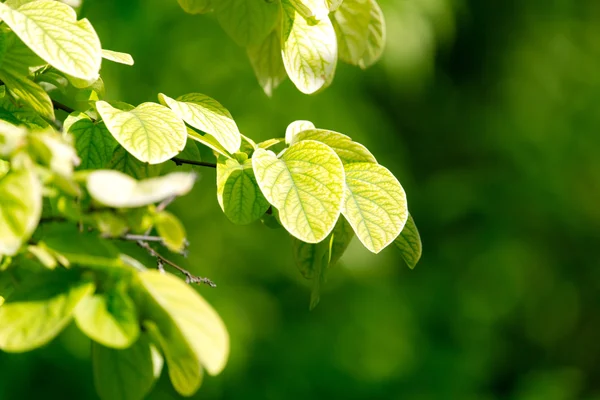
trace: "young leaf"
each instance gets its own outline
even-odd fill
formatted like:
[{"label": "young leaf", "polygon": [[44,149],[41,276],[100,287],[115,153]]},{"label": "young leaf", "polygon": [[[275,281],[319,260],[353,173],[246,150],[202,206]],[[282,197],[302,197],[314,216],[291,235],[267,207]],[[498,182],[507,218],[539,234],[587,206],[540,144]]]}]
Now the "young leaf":
[{"label": "young leaf", "polygon": [[189,138],[208,147],[217,153],[227,158],[231,158],[231,156],[227,150],[212,136],[207,134],[208,135],[203,135],[199,133],[188,127],[187,132]]},{"label": "young leaf", "polygon": [[373,65],[381,56],[385,47],[386,37],[386,27],[383,13],[379,5],[376,0],[370,0],[371,4],[371,13],[369,25],[369,33],[368,35],[366,49],[358,63],[361,69],[365,69]]},{"label": "young leaf", "polygon": [[215,14],[220,24],[227,34],[232,37],[237,44],[244,47],[261,43],[274,28],[278,19],[279,11],[279,1],[251,0],[220,0],[216,2]]},{"label": "young leaf", "polygon": [[0,255],[6,255],[10,256],[15,255],[19,248],[30,236],[36,228],[40,218],[42,209],[42,186],[31,165],[27,169],[12,171],[5,175],[0,181]]},{"label": "young leaf", "polygon": [[289,0],[282,0],[282,29],[281,33],[282,53],[284,65],[289,77],[300,91],[306,94],[312,94],[329,85],[334,77],[337,60],[337,42],[335,32],[330,20],[326,17],[320,20],[317,24],[311,25],[299,14]]},{"label": "young leaf", "polygon": [[188,193],[191,189],[196,178],[195,174],[183,172],[175,172],[164,176],[137,181],[129,176],[117,171],[109,170],[95,170],[88,175],[87,180],[87,188],[91,196],[97,201],[107,206],[117,208],[133,208],[155,203],[172,196],[180,196]]},{"label": "young leaf", "polygon": [[61,271],[57,270],[44,273],[40,273],[26,281],[16,289],[0,308],[0,349],[9,352],[25,352],[44,345],[54,338],[70,321],[74,309],[81,300],[93,292],[94,288],[93,283],[80,281],[79,277],[69,271]]},{"label": "young leaf", "polygon": [[[182,342],[187,342],[193,351],[198,361],[205,367],[209,374],[216,375],[224,368],[229,352],[229,337],[226,329],[221,319],[211,306],[193,289],[180,279],[170,274],[164,274],[153,270],[137,274],[142,286],[152,299],[149,312],[155,317],[155,321],[162,335],[166,332],[180,331],[183,338]],[[167,354],[167,363],[170,358]]]},{"label": "young leaf", "polygon": [[91,353],[96,391],[102,400],[143,400],[150,391],[156,379],[154,372],[153,354],[150,341],[146,335],[142,335],[133,345],[125,349],[119,350],[107,347],[97,343],[92,343],[92,349]]},{"label": "young leaf", "polygon": [[420,259],[422,251],[422,245],[419,233],[415,223],[411,215],[409,214],[407,221],[401,233],[394,241],[394,243],[401,253],[402,256],[409,268],[414,269]]},{"label": "young leaf", "polygon": [[340,133],[332,131],[320,129],[311,129],[309,130],[305,130],[295,135],[293,142],[298,142],[304,140],[313,140],[321,142],[327,145],[335,151],[345,165],[348,164],[360,162],[377,163],[375,158],[366,147],[359,143],[354,141],[349,137]]},{"label": "young leaf", "polygon": [[343,2],[345,0],[325,0],[325,2],[327,5],[330,11],[334,11],[339,8],[339,7]]},{"label": "young leaf", "polygon": [[325,0],[290,0],[290,2],[294,7],[305,19],[314,23],[328,17],[329,12],[329,8]]},{"label": "young leaf", "polygon": [[178,0],[178,2],[181,7],[186,13],[193,14],[201,14],[206,13],[212,10],[211,0]]},{"label": "young leaf", "polygon": [[348,220],[359,238],[365,247],[374,253],[378,253],[393,241],[401,232],[406,222],[408,215],[405,192],[399,182],[385,167],[372,163],[354,163],[345,165],[346,179],[345,199],[342,213]]},{"label": "young leaf", "polygon": [[202,383],[203,371],[201,364],[188,341],[174,322],[168,316],[162,313],[160,320],[157,324],[151,321],[144,321],[144,327],[154,342],[161,348],[167,362],[169,377],[174,388],[181,396],[190,396],[196,392]]},{"label": "young leaf", "polygon": [[286,129],[285,140],[287,145],[291,145],[297,141],[295,138],[297,134],[305,130],[316,129],[315,125],[312,122],[303,120],[298,120],[289,124]]},{"label": "young leaf", "polygon": [[331,148],[319,142],[307,140],[295,144],[289,147],[279,159],[273,152],[259,148],[255,152],[253,158],[253,167],[259,187],[267,200],[279,210],[279,216],[283,226],[295,237],[309,243],[318,243],[327,237],[335,225],[340,213],[343,198],[344,176],[343,166],[339,158]]},{"label": "young leaf", "polygon": [[75,148],[80,159],[79,169],[99,169],[104,168],[111,159],[118,144],[107,129],[104,123],[100,122],[94,122],[87,114],[80,112],[76,112],[69,115],[64,123],[64,131],[72,134],[75,139]]},{"label": "young leaf", "polygon": [[139,337],[140,332],[136,309],[132,299],[127,294],[124,287],[118,286],[103,294],[95,294],[84,299],[80,302],[75,310],[75,322],[82,332],[96,342],[108,347],[119,349],[124,349],[131,346]]},{"label": "young leaf", "polygon": [[354,65],[358,64],[366,50],[369,36],[369,32],[371,9],[371,0],[345,0],[334,14],[333,22],[336,32],[338,43],[339,58],[345,62]]},{"label": "young leaf", "polygon": [[166,211],[162,211],[155,216],[155,227],[159,235],[168,249],[174,252],[180,252],[184,250],[186,243],[186,235],[185,230],[181,222],[172,214]]},{"label": "young leaf", "polygon": [[115,139],[129,152],[141,161],[151,164],[159,164],[177,155],[185,146],[187,134],[185,125],[169,108],[153,103],[144,103],[129,111],[123,111],[113,107],[105,101],[96,102],[96,107],[106,126]]},{"label": "young leaf", "polygon": [[241,138],[239,130],[228,110],[215,100],[202,94],[196,93],[191,93],[181,96],[176,101],[163,94],[159,94],[159,98],[161,102],[171,108],[176,115],[187,123],[192,127],[212,135],[228,152],[233,153],[239,150],[241,142]]},{"label": "young leaf", "polygon": [[219,204],[225,214],[232,223],[241,225],[251,223],[259,219],[269,208],[269,204],[263,195],[256,181],[252,167],[252,160],[249,159],[242,163],[234,159],[229,159],[217,164],[217,195]]},{"label": "young leaf", "polygon": [[40,0],[22,5],[18,10],[14,10],[5,4],[0,3],[0,18],[18,35],[20,39],[40,57],[59,70],[80,79],[94,79],[98,77],[101,61],[101,48],[98,36],[87,19],[77,21],[75,11],[67,5],[57,1],[47,0]]},{"label": "young leaf", "polygon": [[108,169],[120,171],[136,179],[143,179],[158,176],[163,171],[164,164],[149,164],[140,161],[121,146],[118,145],[106,167]]},{"label": "young leaf", "polygon": [[103,58],[114,62],[131,66],[135,64],[132,56],[127,53],[118,52],[110,50],[102,49],[102,56]]},{"label": "young leaf", "polygon": [[273,92],[285,79],[287,75],[282,59],[280,39],[280,35],[278,30],[274,30],[258,45],[248,46],[247,51],[248,56],[257,78],[266,95],[271,97]]}]

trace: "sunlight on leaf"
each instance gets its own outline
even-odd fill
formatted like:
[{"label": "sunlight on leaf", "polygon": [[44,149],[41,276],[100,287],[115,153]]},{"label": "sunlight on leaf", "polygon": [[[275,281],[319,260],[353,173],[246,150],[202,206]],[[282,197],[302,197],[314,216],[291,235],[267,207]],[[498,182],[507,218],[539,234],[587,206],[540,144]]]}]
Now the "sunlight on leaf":
[{"label": "sunlight on leaf", "polygon": [[416,225],[411,215],[409,215],[406,223],[400,235],[395,239],[394,243],[401,253],[402,256],[409,268],[414,269],[421,257],[422,251],[422,242]]}]

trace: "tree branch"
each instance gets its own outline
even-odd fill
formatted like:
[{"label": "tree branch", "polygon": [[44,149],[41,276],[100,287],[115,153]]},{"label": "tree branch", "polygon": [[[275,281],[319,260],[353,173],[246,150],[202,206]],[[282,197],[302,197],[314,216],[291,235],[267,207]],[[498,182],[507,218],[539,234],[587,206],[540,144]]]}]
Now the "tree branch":
[{"label": "tree branch", "polygon": [[53,99],[52,100],[53,108],[62,110],[69,114],[74,112],[76,111],[72,108]]},{"label": "tree branch", "polygon": [[208,167],[212,168],[216,168],[216,164],[214,163],[199,161],[190,160],[178,158],[179,157],[175,157],[170,159],[178,166],[185,164]]}]

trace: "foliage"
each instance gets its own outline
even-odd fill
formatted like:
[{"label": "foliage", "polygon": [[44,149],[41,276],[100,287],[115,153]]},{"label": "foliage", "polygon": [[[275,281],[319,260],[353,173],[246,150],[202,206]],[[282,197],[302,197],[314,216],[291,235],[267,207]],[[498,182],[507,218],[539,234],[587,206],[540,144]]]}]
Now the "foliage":
[{"label": "foliage", "polygon": [[[267,226],[283,226],[293,238],[295,258],[304,277],[315,281],[311,306],[316,305],[327,270],[339,260],[355,233],[366,248],[376,254],[395,240],[412,269],[420,256],[420,241],[413,221],[409,218],[405,192],[396,178],[363,146],[343,134],[318,128],[305,120],[291,123],[283,137],[257,143],[241,134],[230,112],[214,99],[196,92],[173,98],[159,93],[159,103],[147,102],[135,106],[122,102],[106,101],[100,71],[102,58],[132,66],[131,55],[103,49],[90,21],[78,18],[71,6],[51,0],[0,3],[0,17],[7,25],[0,27],[0,76],[4,84],[0,99],[0,258],[3,278],[0,313],[0,350],[21,353],[47,344],[72,321],[93,341],[94,380],[101,398],[142,398],[150,391],[165,361],[173,387],[184,396],[197,392],[205,369],[211,376],[222,372],[229,354],[229,337],[221,318],[197,292],[164,269],[168,266],[185,275],[187,283],[204,283],[215,286],[210,279],[195,276],[163,256],[151,243],[160,244],[176,254],[188,251],[184,224],[165,208],[177,197],[189,194],[197,176],[193,170],[172,171],[173,164],[217,168],[217,199],[228,220],[241,225],[263,220]],[[258,11],[244,1],[250,12],[258,12],[260,24],[250,30],[229,32],[253,43],[272,33],[264,24],[281,16],[283,61],[295,84],[304,92],[314,92],[330,83],[335,69],[335,35],[328,13],[338,7],[331,18],[348,28],[343,11],[353,0],[320,7],[308,2],[283,0],[281,13],[278,2],[261,4]],[[367,24],[358,44],[346,43],[348,53],[361,56],[355,63],[371,63],[371,24]],[[233,11],[242,6],[233,0],[218,7],[225,28],[233,15],[247,22],[246,15]],[[158,271],[149,269],[133,250],[119,242],[133,242],[156,259]],[[209,2],[181,1],[186,11],[205,12]],[[324,32],[323,45],[306,46],[306,33]],[[273,88],[278,78],[265,75]],[[362,8],[371,12],[376,3]]]}]

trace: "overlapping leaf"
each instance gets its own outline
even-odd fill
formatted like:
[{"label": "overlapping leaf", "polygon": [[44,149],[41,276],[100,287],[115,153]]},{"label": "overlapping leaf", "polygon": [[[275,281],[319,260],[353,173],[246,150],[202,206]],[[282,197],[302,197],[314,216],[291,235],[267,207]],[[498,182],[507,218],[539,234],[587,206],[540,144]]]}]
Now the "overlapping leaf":
[{"label": "overlapping leaf", "polygon": [[306,19],[314,22],[319,21],[327,17],[329,13],[329,8],[327,3],[326,5],[326,0],[290,0],[290,2],[299,13]]},{"label": "overlapping leaf", "polygon": [[365,69],[371,66],[378,61],[382,54],[385,46],[386,38],[386,27],[383,13],[379,5],[376,0],[370,0],[371,4],[371,9],[369,27],[369,33],[367,39],[366,49],[358,63],[361,68]]},{"label": "overlapping leaf", "polygon": [[112,158],[114,151],[118,144],[108,130],[103,122],[94,122],[86,113],[76,112],[68,116],[64,124],[64,130],[72,134],[75,139],[75,148],[80,159],[79,169],[97,169],[104,168]]},{"label": "overlapping leaf", "polygon": [[278,19],[279,11],[279,1],[251,0],[220,0],[215,3],[215,10],[218,21],[222,27],[234,40],[239,46],[257,45],[261,43],[274,28]]},{"label": "overlapping leaf", "polygon": [[128,175],[136,179],[142,179],[154,177],[159,175],[163,169],[164,165],[162,164],[150,164],[142,162],[135,157],[122,147],[123,146],[118,145],[106,167],[107,169],[111,169],[123,172]]},{"label": "overlapping leaf", "polygon": [[338,42],[339,58],[346,62],[357,66],[366,51],[370,33],[369,29],[371,24],[371,9],[372,5],[371,0],[345,0],[335,12],[333,21],[336,31]]},{"label": "overlapping leaf", "polygon": [[252,66],[259,83],[269,98],[275,89],[288,77],[283,63],[281,50],[280,37],[278,30],[273,30],[261,43],[247,48],[247,53]]},{"label": "overlapping leaf", "polygon": [[296,135],[302,131],[312,129],[316,129],[315,125],[312,122],[304,120],[298,120],[289,124],[286,130],[285,138],[286,144],[290,145],[296,142]]},{"label": "overlapping leaf", "polygon": [[359,162],[375,163],[377,162],[375,158],[366,147],[359,143],[354,141],[349,137],[337,132],[321,129],[308,129],[298,133],[293,137],[292,142],[296,142],[304,140],[313,140],[321,142],[333,149],[340,158],[344,164],[349,164]]},{"label": "overlapping leaf", "polygon": [[414,269],[414,268],[420,259],[422,251],[422,244],[419,233],[413,218],[410,214],[406,223],[401,233],[393,242],[400,251],[403,258],[409,268]]}]

